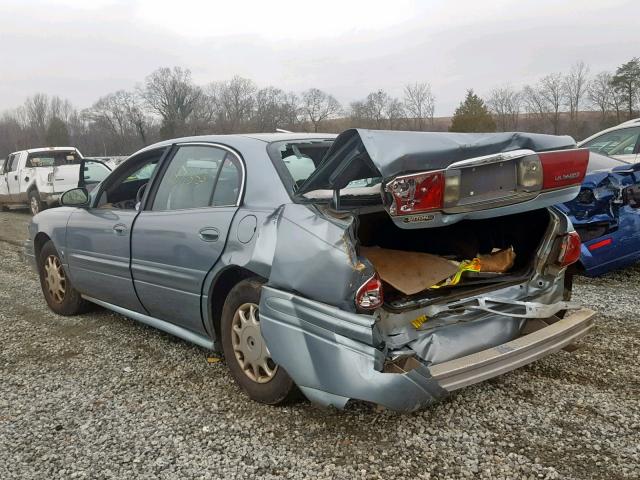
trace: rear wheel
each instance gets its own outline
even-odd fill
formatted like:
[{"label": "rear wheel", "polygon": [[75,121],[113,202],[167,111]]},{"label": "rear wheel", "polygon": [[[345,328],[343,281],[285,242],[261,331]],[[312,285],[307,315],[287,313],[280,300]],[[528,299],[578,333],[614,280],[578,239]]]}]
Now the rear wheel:
[{"label": "rear wheel", "polygon": [[241,281],[229,292],[222,311],[221,326],[222,345],[228,367],[236,382],[248,395],[252,400],[272,405],[280,404],[293,398],[297,392],[294,383],[285,370],[273,362],[260,330],[259,307],[262,282],[255,278]]},{"label": "rear wheel", "polygon": [[57,251],[52,241],[47,241],[41,250],[38,262],[41,287],[46,301],[49,306],[55,313],[68,316],[73,315],[87,311],[90,304],[80,296],[79,292],[74,288],[67,276]]},{"label": "rear wheel", "polygon": [[30,191],[28,196],[29,198],[29,206],[32,214],[35,215],[40,212],[46,209],[46,204],[40,200],[39,191],[35,190]]}]

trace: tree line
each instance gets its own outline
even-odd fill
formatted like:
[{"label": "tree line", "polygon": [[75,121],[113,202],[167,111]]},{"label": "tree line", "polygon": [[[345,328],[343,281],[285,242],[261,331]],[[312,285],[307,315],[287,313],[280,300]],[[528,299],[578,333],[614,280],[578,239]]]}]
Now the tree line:
[{"label": "tree line", "polygon": [[157,69],[132,91],[120,90],[101,97],[89,108],[78,110],[68,100],[40,93],[31,96],[18,108],[3,112],[0,118],[0,157],[18,149],[57,145],[76,145],[87,155],[127,155],[145,145],[167,138],[214,133],[271,132],[281,129],[295,131],[338,131],[351,127],[412,130],[495,131],[523,130],[557,134],[567,133],[580,137],[637,115],[640,102],[640,58],[634,58],[612,72],[600,72],[593,76],[584,61],[575,63],[567,73],[555,73],[544,76],[537,83],[517,89],[509,85],[493,88],[483,99],[470,90],[452,118],[434,118],[436,98],[428,82],[418,81],[404,85],[401,96],[395,97],[383,90],[377,90],[344,106],[333,95],[318,88],[310,88],[300,93],[288,92],[273,86],[261,88],[251,79],[235,76],[229,80],[200,85],[195,83],[189,69],[178,67]]}]

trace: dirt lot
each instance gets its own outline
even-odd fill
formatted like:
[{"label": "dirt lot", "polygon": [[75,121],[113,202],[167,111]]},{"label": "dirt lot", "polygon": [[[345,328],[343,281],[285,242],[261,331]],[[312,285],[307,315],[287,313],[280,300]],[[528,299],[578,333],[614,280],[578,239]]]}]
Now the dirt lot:
[{"label": "dirt lot", "polygon": [[206,351],[102,309],[73,319],[55,316],[46,307],[35,275],[24,262],[21,247],[29,217],[25,212],[0,212],[0,478],[152,478],[427,478],[640,478],[640,323],[638,306],[640,295],[640,266],[594,280],[580,278],[575,285],[575,299],[598,311],[597,328],[574,353],[561,352],[503,377],[460,391],[441,404],[414,414],[377,413],[363,406],[344,412],[317,409],[305,401],[282,409],[263,406],[247,400],[228,376],[224,362],[208,364]]}]

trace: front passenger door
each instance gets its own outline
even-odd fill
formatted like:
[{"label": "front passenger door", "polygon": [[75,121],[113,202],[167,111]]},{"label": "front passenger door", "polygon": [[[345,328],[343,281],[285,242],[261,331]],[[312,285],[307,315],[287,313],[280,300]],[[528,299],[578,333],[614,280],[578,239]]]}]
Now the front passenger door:
[{"label": "front passenger door", "polygon": [[204,279],[223,251],[231,222],[238,208],[243,182],[244,167],[239,156],[230,149],[219,145],[184,144],[179,146],[175,154],[168,164],[160,182],[154,182],[154,190],[150,191],[145,210],[139,216],[134,226],[132,237],[132,273],[136,290],[142,303],[151,316],[174,323],[197,333],[205,334],[201,310],[201,298]]},{"label": "front passenger door", "polygon": [[131,236],[134,223],[139,212],[136,206],[164,153],[165,148],[142,153],[128,160],[127,164],[105,180],[96,193],[92,192],[94,197],[90,208],[77,208],[70,217],[67,226],[66,255],[73,284],[85,296],[140,313],[146,313],[135,292],[130,270]]}]

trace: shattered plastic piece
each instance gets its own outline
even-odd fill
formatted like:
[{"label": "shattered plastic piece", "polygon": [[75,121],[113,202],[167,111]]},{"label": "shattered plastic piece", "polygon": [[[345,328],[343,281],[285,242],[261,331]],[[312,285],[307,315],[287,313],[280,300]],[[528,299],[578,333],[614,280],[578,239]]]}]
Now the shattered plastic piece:
[{"label": "shattered plastic piece", "polygon": [[513,267],[516,255],[513,246],[511,247],[484,255],[479,255],[478,257],[480,261],[480,272],[486,272],[502,273],[506,272]]},{"label": "shattered plastic piece", "polygon": [[387,249],[376,247],[361,247],[360,251],[373,265],[382,280],[388,283],[404,294],[409,295],[415,294],[425,290],[433,285],[450,277],[456,273],[457,269],[456,263],[439,256],[425,253]]},{"label": "shattered plastic piece", "polygon": [[221,358],[217,357],[207,357],[207,359],[206,359],[209,364],[218,363],[221,361]]}]

